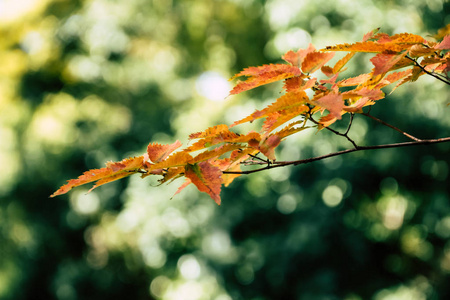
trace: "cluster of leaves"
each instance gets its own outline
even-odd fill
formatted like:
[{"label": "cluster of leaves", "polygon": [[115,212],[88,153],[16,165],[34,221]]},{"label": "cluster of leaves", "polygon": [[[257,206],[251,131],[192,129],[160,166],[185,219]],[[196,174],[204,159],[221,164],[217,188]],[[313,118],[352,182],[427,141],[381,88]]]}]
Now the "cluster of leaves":
[{"label": "cluster of leaves", "polygon": [[[363,108],[374,104],[386,96],[382,89],[391,84],[395,84],[393,91],[399,86],[408,82],[413,82],[426,73],[450,85],[449,73],[450,69],[450,27],[446,27],[441,42],[429,41],[420,36],[408,33],[390,35],[373,30],[365,35],[361,42],[331,46],[317,51],[312,44],[307,48],[288,52],[282,57],[288,64],[273,64],[246,68],[231,79],[245,76],[246,79],[237,83],[230,93],[234,95],[276,81],[284,80],[283,90],[286,92],[273,103],[228,126],[223,124],[209,128],[202,132],[191,134],[189,139],[194,141],[192,145],[176,152],[182,145],[179,141],[166,145],[150,143],[144,155],[125,159],[119,162],[108,162],[105,168],[87,171],[77,179],[70,180],[50,197],[67,193],[71,188],[92,182],[97,182],[91,190],[101,185],[138,173],[145,177],[151,175],[161,175],[160,183],[171,182],[180,177],[185,177],[185,181],[176,193],[192,183],[201,191],[207,193],[217,204],[221,203],[220,193],[222,185],[227,186],[237,177],[251,172],[241,170],[241,166],[255,164],[267,164],[266,168],[261,168],[256,171],[300,162],[276,162],[275,149],[286,137],[313,126],[319,129],[327,128],[346,114],[364,113]],[[370,60],[374,66],[370,73],[361,74],[355,77],[339,79],[347,64],[357,52],[376,53]],[[265,119],[259,132],[250,132],[246,134],[234,133],[230,128],[246,122],[252,122],[261,118]],[[326,65],[334,56],[336,51],[349,52],[332,66]],[[353,144],[354,148],[347,151],[368,149],[357,145],[345,134],[339,134],[346,136]],[[322,81],[311,75],[317,72],[324,73]],[[312,90],[312,96],[308,96],[306,90]],[[328,156],[345,153],[341,151]],[[410,136],[417,142],[423,141]],[[257,156],[260,152],[265,158]],[[317,113],[321,117],[315,120]]]}]

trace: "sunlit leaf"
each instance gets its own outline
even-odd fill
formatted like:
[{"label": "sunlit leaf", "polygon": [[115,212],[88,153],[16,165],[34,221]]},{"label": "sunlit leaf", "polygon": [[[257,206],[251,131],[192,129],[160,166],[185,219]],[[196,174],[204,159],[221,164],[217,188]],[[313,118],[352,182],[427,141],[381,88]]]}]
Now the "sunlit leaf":
[{"label": "sunlit leaf", "polygon": [[253,67],[245,69],[231,78],[232,79],[242,76],[251,76],[246,80],[238,83],[232,90],[229,94],[237,94],[254,88],[263,85],[277,81],[292,77],[301,75],[301,71],[298,67],[284,64],[273,64],[269,65],[265,65],[260,67]]},{"label": "sunlit leaf", "polygon": [[222,171],[218,167],[214,166],[208,162],[204,161],[197,164],[188,164],[186,167],[186,177],[197,187],[199,191],[209,194],[212,199],[219,205],[221,204],[220,191],[221,193],[222,178],[221,180]]},{"label": "sunlit leaf", "polygon": [[317,103],[322,107],[328,110],[333,117],[337,119],[341,119],[341,112],[344,106],[343,96],[340,94],[331,93],[327,95],[316,100]]},{"label": "sunlit leaf", "polygon": [[182,145],[180,141],[176,141],[175,143],[168,145],[163,145],[156,143],[150,143],[147,148],[147,153],[148,157],[153,163],[157,163],[160,162],[168,157],[171,153]]},{"label": "sunlit leaf", "polygon": [[303,62],[301,68],[303,72],[308,73],[312,73],[319,69],[332,58],[333,58],[334,54],[335,53],[317,52],[310,52],[312,53],[308,53]]},{"label": "sunlit leaf", "polygon": [[72,188],[83,185],[87,183],[98,181],[94,187],[89,190],[90,191],[95,188],[106,183],[110,182],[129,176],[139,171],[143,165],[144,156],[140,156],[138,157],[128,158],[123,160],[119,162],[108,162],[106,168],[96,169],[90,170],[85,172],[80,176],[76,179],[69,180],[68,183],[59,188],[59,189],[49,197],[53,197],[64,194],[71,190]]}]

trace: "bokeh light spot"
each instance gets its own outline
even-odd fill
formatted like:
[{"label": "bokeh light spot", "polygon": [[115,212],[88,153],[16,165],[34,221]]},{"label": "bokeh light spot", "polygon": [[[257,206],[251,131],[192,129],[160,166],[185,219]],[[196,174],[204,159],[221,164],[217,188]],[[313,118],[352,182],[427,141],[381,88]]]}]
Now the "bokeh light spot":
[{"label": "bokeh light spot", "polygon": [[212,101],[223,101],[228,95],[231,88],[230,84],[223,76],[216,72],[209,71],[201,74],[196,81],[196,89],[199,94],[204,97]]},{"label": "bokeh light spot", "polygon": [[187,254],[189,255],[183,255],[178,261],[178,267],[182,276],[186,279],[190,279],[192,280],[196,279],[200,276],[201,272],[201,267],[199,263],[196,258],[192,255]]},{"label": "bokeh light spot", "polygon": [[330,207],[334,207],[340,204],[343,198],[343,193],[341,189],[337,186],[335,185],[331,185],[326,187],[322,194],[322,198],[324,203],[328,206]]}]

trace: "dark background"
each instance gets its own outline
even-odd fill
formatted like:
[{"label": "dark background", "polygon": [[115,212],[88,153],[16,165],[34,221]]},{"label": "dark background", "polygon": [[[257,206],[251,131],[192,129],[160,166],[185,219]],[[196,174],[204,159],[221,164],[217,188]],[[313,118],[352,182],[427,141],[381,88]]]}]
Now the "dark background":
[{"label": "dark background", "polygon": [[[0,299],[222,299],[449,299],[450,247],[449,144],[359,152],[302,166],[282,168],[240,178],[222,192],[223,204],[219,207],[210,198],[191,187],[169,200],[182,182],[156,188],[156,181],[135,177],[112,183],[86,194],[89,187],[80,187],[61,197],[47,198],[61,185],[90,168],[100,168],[106,162],[144,153],[148,142],[171,143],[178,139],[186,146],[188,134],[221,123],[229,124],[279,97],[280,85],[274,84],[223,100],[231,86],[226,80],[245,67],[278,62],[282,54],[291,49],[306,48],[311,41],[318,49],[338,43],[359,41],[366,32],[378,27],[388,34],[410,32],[430,38],[437,30],[449,23],[449,1],[356,1],[160,0],[24,1],[0,0]],[[424,75],[417,83],[404,85],[373,107],[372,114],[420,138],[448,137],[448,86]],[[317,133],[312,130],[288,139],[277,154],[278,159],[289,160],[312,157],[352,146],[326,131]],[[407,141],[399,133],[358,115],[350,136],[362,145]],[[348,68],[347,77],[370,71],[369,56],[359,55]],[[348,118],[332,126],[344,130]],[[244,131],[255,129],[250,123],[236,129]]]}]

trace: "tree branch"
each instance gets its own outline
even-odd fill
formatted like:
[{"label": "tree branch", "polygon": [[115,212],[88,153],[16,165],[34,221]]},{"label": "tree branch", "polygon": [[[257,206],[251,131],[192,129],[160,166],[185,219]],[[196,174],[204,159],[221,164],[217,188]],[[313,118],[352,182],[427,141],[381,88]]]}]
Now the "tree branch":
[{"label": "tree branch", "polygon": [[447,138],[432,139],[415,141],[411,142],[398,143],[378,145],[368,146],[360,146],[357,148],[348,149],[324,155],[300,160],[292,161],[276,161],[271,164],[266,166],[262,168],[252,170],[244,171],[224,171],[223,174],[241,174],[241,175],[254,173],[270,169],[292,165],[297,165],[310,163],[316,161],[322,160],[328,158],[341,155],[348,153],[365,150],[371,150],[392,148],[407,147],[409,146],[424,145],[442,143],[446,142],[450,142],[450,137],[445,137]]},{"label": "tree branch", "polygon": [[390,128],[395,130],[411,139],[415,141],[423,141],[409,134],[394,126],[373,116],[368,113],[363,113],[365,112],[361,113],[361,114],[370,118]]}]

